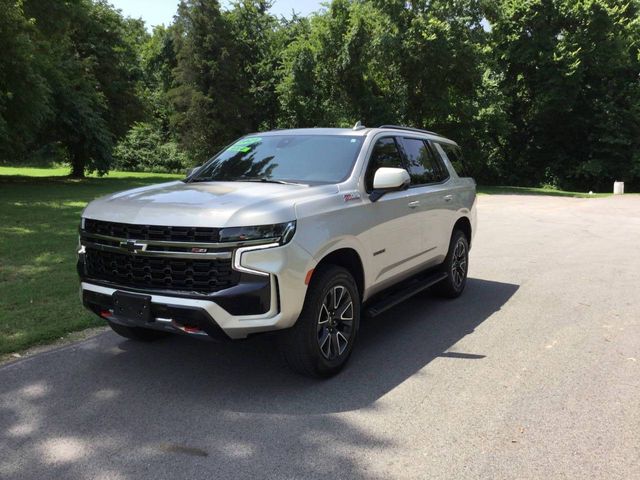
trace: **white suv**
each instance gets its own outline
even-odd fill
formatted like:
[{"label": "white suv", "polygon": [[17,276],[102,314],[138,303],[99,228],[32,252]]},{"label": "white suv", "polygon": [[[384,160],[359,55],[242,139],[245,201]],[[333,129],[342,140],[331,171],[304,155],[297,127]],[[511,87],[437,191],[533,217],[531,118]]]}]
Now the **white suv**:
[{"label": "white suv", "polygon": [[294,370],[314,376],[332,376],[344,366],[354,346],[362,315],[374,316],[429,286],[449,298],[461,295],[467,279],[469,249],[475,229],[475,181],[457,176],[455,167],[462,161],[459,147],[452,141],[428,131],[392,126],[366,128],[358,125],[352,129],[321,128],[273,131],[245,136],[190,173],[185,180],[138,188],[92,201],[82,213],[78,262],[83,304],[108,322],[114,331],[127,338],[149,341],[172,332],[204,337],[239,339],[261,332],[281,330],[278,335],[284,357]]}]

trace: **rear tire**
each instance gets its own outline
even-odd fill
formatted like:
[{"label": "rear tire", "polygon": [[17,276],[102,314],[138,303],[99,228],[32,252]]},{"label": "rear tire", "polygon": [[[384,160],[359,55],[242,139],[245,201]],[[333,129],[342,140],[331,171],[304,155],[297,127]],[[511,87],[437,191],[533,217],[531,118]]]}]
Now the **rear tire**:
[{"label": "rear tire", "polygon": [[137,327],[131,327],[125,326],[109,321],[109,325],[114,332],[125,338],[137,341],[147,342],[160,339],[170,335],[170,333]]},{"label": "rear tire", "polygon": [[310,283],[302,312],[294,326],[280,333],[279,338],[279,347],[286,363],[293,371],[308,376],[326,378],[337,374],[346,364],[355,343],[359,327],[360,315],[360,296],[352,275],[344,268],[333,265],[317,267]]},{"label": "rear tire", "polygon": [[432,290],[438,295],[445,298],[456,298],[462,294],[466,285],[469,261],[469,246],[467,236],[460,230],[455,230],[452,235],[447,256],[441,266],[442,271],[447,272],[447,277],[432,287]]}]

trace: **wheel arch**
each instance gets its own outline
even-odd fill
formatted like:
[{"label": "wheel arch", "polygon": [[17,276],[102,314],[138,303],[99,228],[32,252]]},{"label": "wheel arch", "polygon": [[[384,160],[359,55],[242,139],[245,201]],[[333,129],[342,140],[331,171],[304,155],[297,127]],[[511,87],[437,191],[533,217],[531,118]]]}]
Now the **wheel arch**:
[{"label": "wheel arch", "polygon": [[452,230],[452,234],[457,230],[461,230],[466,236],[469,247],[471,247],[472,237],[472,228],[471,223],[468,217],[464,216],[458,219],[454,225]]},{"label": "wheel arch", "polygon": [[[335,265],[340,266],[348,270],[354,278],[361,299],[363,298],[365,285],[364,284],[364,267],[360,256],[355,249],[348,247],[343,247],[332,251],[326,254],[316,265],[314,271],[323,265]],[[310,281],[313,277],[313,273],[309,280]]]}]

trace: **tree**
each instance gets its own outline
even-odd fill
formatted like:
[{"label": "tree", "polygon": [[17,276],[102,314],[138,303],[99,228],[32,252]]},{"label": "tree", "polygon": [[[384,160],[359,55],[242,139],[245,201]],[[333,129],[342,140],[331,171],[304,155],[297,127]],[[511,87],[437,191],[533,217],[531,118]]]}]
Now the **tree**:
[{"label": "tree", "polygon": [[511,181],[529,184],[551,183],[562,187],[588,189],[609,188],[615,178],[631,181],[639,175],[633,164],[638,158],[640,135],[639,105],[640,101],[640,62],[637,45],[640,38],[638,1],[588,0],[577,2],[566,0],[533,0],[526,2],[505,0],[489,13],[493,25],[492,46],[501,78],[500,86],[505,95],[509,128],[505,143],[503,176]]},{"label": "tree", "polygon": [[139,93],[145,107],[145,116],[150,119],[153,123],[157,124],[163,138],[177,138],[171,126],[170,120],[175,111],[167,93],[174,87],[173,71],[177,65],[172,28],[161,25],[155,27],[152,34],[140,45],[140,60],[142,72],[142,80]]},{"label": "tree", "polygon": [[176,85],[169,93],[176,112],[171,122],[180,134],[181,144],[188,150],[192,157],[203,160],[230,140],[248,131],[250,123],[247,113],[249,109],[247,80],[243,75],[237,45],[233,38],[231,26],[222,13],[217,0],[185,0],[180,3],[174,28],[174,41],[176,48],[177,66],[174,72]]},{"label": "tree", "polygon": [[575,189],[609,189],[612,181],[640,182],[640,0],[332,0],[323,11],[306,18],[279,19],[270,13],[271,0],[235,0],[223,10],[217,0],[182,0],[174,25],[156,27],[150,36],[141,20],[125,18],[103,0],[0,0],[0,40],[5,52],[0,58],[0,160],[25,161],[47,150],[70,162],[76,177],[93,170],[103,173],[110,169],[114,144],[119,167],[178,169],[185,163],[199,163],[235,138],[252,131],[282,127],[352,126],[358,119],[371,127],[390,122],[435,130],[463,145],[472,175],[482,182],[534,185],[548,184]]},{"label": "tree", "polygon": [[104,1],[72,0],[63,3],[52,0],[27,0],[24,4],[25,12],[37,28],[34,38],[39,57],[43,58],[42,71],[51,93],[52,114],[39,130],[38,145],[59,144],[66,150],[72,166],[72,176],[82,177],[86,170],[104,173],[109,169],[114,140],[126,133],[130,124],[141,114],[141,104],[135,92],[140,73],[133,45],[144,35],[143,23],[125,19]]},{"label": "tree", "polygon": [[322,123],[321,103],[322,99],[316,87],[316,54],[309,37],[311,29],[309,21],[305,18],[294,17],[291,21],[285,24],[283,28],[290,35],[290,40],[281,53],[281,66],[278,72],[278,81],[276,88],[279,105],[278,127],[289,128],[297,126],[314,126]]},{"label": "tree", "polygon": [[181,151],[176,142],[168,139],[163,136],[156,123],[141,122],[134,124],[127,134],[116,146],[113,153],[115,167],[120,170],[131,171],[166,172],[175,172],[182,173],[187,169],[189,162],[185,153]]},{"label": "tree", "polygon": [[[341,125],[350,127],[357,119],[374,126],[395,123],[436,130],[457,139],[469,153],[474,165],[486,164],[488,155],[485,145],[480,142],[491,124],[493,114],[486,104],[492,97],[483,93],[482,85],[488,85],[487,57],[484,47],[487,35],[481,25],[482,11],[478,2],[447,0],[396,2],[373,0],[334,0],[325,14],[317,15],[299,29],[299,34],[283,53],[283,73],[278,87],[283,111],[281,123],[287,126]],[[484,173],[480,167],[475,172]]]},{"label": "tree", "polygon": [[309,22],[301,21],[291,27],[299,34],[284,49],[280,83],[278,87],[283,113],[281,123],[290,126],[352,126],[358,119],[369,125],[394,122],[401,111],[398,93],[403,87],[402,79],[397,75],[397,67],[392,50],[388,49],[388,31],[395,29],[387,17],[370,2],[351,2],[347,0],[335,0],[326,13],[314,16]]},{"label": "tree", "polygon": [[487,39],[487,34],[482,26],[483,12],[479,1],[441,0],[415,0],[402,7],[399,2],[379,2],[390,16],[397,32],[397,39],[392,44],[399,53],[397,60],[399,73],[404,81],[402,122],[414,126],[430,129],[455,139],[463,147],[470,162],[474,167],[472,173],[476,176],[484,176],[486,171],[478,166],[487,164],[487,142],[482,142],[490,129],[492,117],[487,115],[485,87],[487,82],[487,57],[484,49]]},{"label": "tree", "polygon": [[0,41],[3,50],[0,56],[0,161],[14,161],[23,159],[27,152],[29,146],[37,137],[40,127],[53,115],[50,90],[43,72],[42,57],[38,55],[37,48],[33,41],[36,31],[34,23],[25,17],[21,2],[14,0],[0,0]]},{"label": "tree", "polygon": [[232,3],[232,7],[225,16],[229,23],[232,36],[235,42],[235,54],[239,60],[242,75],[246,80],[244,96],[248,107],[246,113],[250,130],[261,130],[270,129],[276,126],[279,109],[278,99],[276,92],[277,76],[283,39],[280,23],[269,11],[272,2],[265,0],[243,0]]}]

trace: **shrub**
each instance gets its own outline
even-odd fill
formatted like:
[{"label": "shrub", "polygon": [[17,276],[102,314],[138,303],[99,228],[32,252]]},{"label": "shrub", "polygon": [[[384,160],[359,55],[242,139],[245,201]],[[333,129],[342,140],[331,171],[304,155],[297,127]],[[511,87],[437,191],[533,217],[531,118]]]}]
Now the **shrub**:
[{"label": "shrub", "polygon": [[186,153],[181,150],[176,142],[164,140],[159,128],[153,123],[135,123],[124,138],[117,144],[113,152],[114,162],[114,167],[119,170],[130,171],[161,172],[183,172],[188,168],[189,162]]}]

